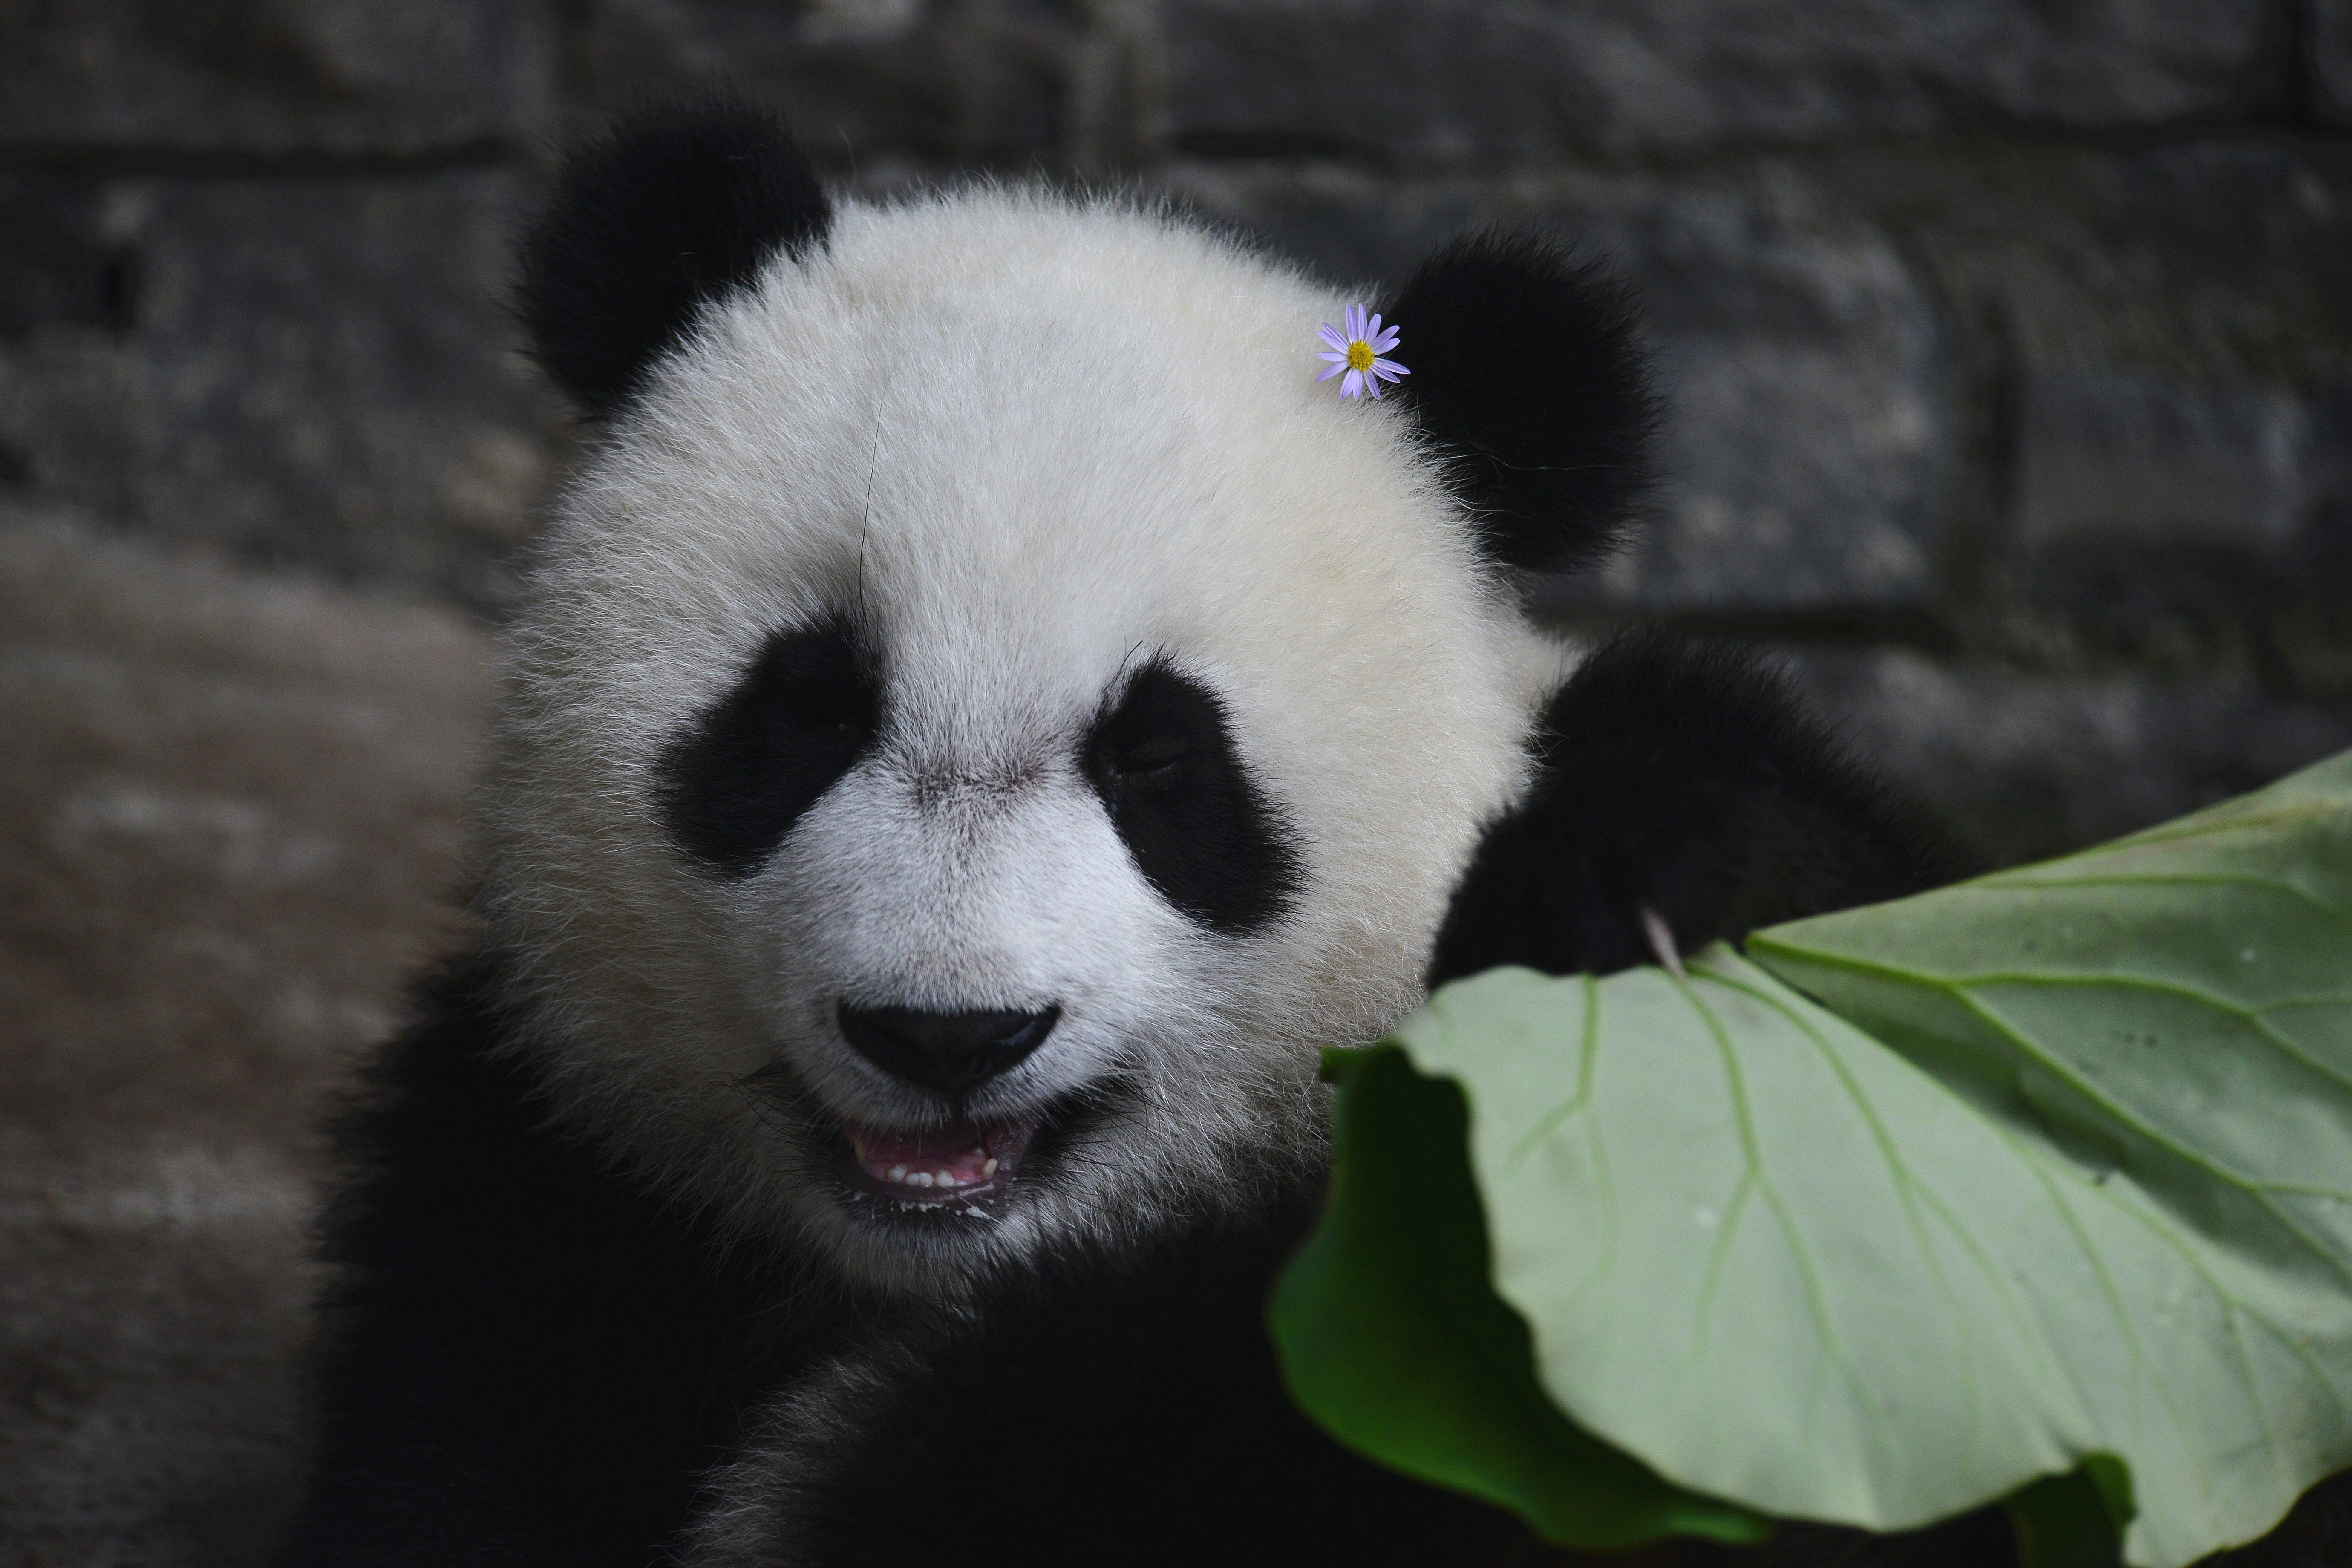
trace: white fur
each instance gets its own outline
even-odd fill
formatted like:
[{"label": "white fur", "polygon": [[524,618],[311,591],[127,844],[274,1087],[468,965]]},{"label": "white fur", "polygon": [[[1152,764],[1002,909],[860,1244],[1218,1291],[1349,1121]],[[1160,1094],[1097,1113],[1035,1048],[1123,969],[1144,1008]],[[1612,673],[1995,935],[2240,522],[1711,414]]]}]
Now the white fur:
[{"label": "white fur", "polygon": [[[1394,405],[1349,403],[1315,380],[1318,322],[1339,321],[1347,299],[1157,214],[984,189],[899,206],[845,206],[821,254],[773,263],[752,293],[712,312],[583,472],[558,515],[510,637],[482,846],[486,914],[520,963],[559,1114],[679,1195],[714,1203],[741,1237],[815,1238],[863,1288],[951,1293],[972,1266],[1066,1231],[1146,1226],[1172,1205],[1214,1201],[1312,1152],[1317,1047],[1368,1042],[1414,1004],[1435,924],[1481,825],[1523,785],[1525,732],[1564,655],[1528,628]],[[817,1177],[826,1157],[800,1114],[754,1100],[740,1079],[782,1059],[814,1111],[905,1121],[926,1108],[846,1047],[831,1020],[841,998],[873,1005],[1065,1009],[1053,1036],[974,1109],[1029,1105],[1127,1070],[1148,1086],[1142,1108],[1086,1122],[1054,1187],[923,1240],[874,1228]],[[1244,763],[1295,837],[1305,883],[1292,913],[1258,935],[1217,936],[1171,908],[1140,877],[1077,769],[1078,740],[1123,668],[1164,655],[1220,694]],[[751,877],[730,883],[698,870],[666,839],[652,805],[663,746],[739,677],[768,635],[848,608],[879,637],[889,713],[881,741]]]}]

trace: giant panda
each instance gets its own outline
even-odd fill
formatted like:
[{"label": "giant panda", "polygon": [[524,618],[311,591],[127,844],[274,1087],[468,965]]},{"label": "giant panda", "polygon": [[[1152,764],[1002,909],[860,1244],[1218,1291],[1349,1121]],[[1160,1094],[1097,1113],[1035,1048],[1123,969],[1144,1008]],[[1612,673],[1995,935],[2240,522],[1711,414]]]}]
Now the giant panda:
[{"label": "giant panda", "polygon": [[327,1215],[312,1480],[280,1556],[285,1564],[848,1565],[1535,1561],[1508,1520],[1368,1465],[1321,1436],[1284,1397],[1261,1322],[1269,1281],[1314,1215],[1326,1155],[1318,1049],[1370,1042],[1441,981],[1504,963],[1603,973],[1798,915],[1916,891],[1963,869],[1948,841],[1848,758],[1753,662],[1649,634],[1570,648],[1528,619],[1528,582],[1598,560],[1637,520],[1657,408],[1625,293],[1544,237],[1478,233],[1444,247],[1379,303],[1407,373],[1373,399],[1318,380],[1318,334],[1351,300],[1292,268],[1150,204],[985,184],[880,204],[829,196],[774,117],[719,100],[643,110],[573,154],[521,248],[517,305],[533,353],[592,433],[512,616],[474,839],[466,949],[437,972],[336,1123],[343,1173]]}]

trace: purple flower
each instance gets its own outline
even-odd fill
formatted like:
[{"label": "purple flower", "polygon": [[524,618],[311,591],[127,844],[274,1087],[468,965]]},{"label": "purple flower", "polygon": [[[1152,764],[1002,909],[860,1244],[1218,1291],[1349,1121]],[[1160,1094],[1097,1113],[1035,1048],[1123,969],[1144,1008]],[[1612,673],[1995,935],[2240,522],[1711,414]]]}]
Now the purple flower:
[{"label": "purple flower", "polygon": [[1406,367],[1381,356],[1396,347],[1400,330],[1392,324],[1383,329],[1380,314],[1367,315],[1365,306],[1354,303],[1346,310],[1346,333],[1328,323],[1321,324],[1318,334],[1328,350],[1318,356],[1328,365],[1316,379],[1318,383],[1345,373],[1340,390],[1344,398],[1368,395],[1376,400],[1381,396],[1381,383],[1393,382],[1411,373]]}]

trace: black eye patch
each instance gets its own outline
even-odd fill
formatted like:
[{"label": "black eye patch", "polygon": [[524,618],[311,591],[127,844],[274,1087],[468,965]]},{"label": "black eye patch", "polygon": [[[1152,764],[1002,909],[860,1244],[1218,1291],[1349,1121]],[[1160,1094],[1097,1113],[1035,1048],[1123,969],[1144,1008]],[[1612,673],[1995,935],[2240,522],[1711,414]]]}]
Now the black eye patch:
[{"label": "black eye patch", "polygon": [[1280,915],[1297,892],[1300,874],[1279,813],[1256,789],[1234,749],[1223,705],[1210,690],[1161,661],[1139,672],[1093,724],[1082,747],[1081,763],[1143,877],[1175,908],[1214,931],[1237,935],[1262,928]]},{"label": "black eye patch", "polygon": [[879,690],[846,621],[837,619],[771,637],[736,685],[696,716],[667,746],[658,767],[658,809],[672,838],[686,853],[730,879],[748,876],[769,856],[801,816],[863,755],[872,742],[880,716]]}]

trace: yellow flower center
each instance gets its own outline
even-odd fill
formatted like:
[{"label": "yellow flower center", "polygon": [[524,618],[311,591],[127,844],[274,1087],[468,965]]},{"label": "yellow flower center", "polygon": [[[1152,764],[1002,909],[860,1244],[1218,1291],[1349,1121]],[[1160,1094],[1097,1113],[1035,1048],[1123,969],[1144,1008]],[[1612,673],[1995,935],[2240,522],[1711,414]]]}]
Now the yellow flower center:
[{"label": "yellow flower center", "polygon": [[1347,352],[1347,363],[1349,369],[1360,372],[1368,371],[1373,366],[1375,356],[1373,351],[1366,342],[1359,340],[1349,342]]}]

